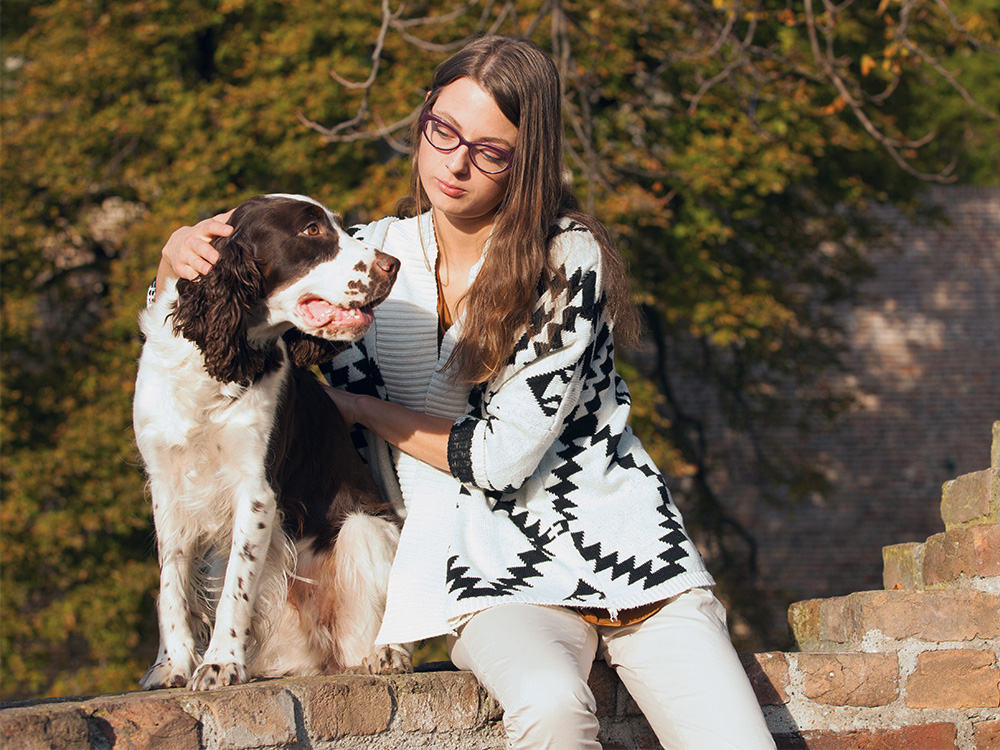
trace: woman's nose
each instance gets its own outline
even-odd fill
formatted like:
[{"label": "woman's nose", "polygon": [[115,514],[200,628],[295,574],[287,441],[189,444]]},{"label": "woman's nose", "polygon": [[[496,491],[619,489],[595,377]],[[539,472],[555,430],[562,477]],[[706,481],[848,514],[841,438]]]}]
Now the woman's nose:
[{"label": "woman's nose", "polygon": [[457,175],[466,173],[471,167],[471,160],[468,146],[461,145],[449,155],[447,166],[452,173]]}]

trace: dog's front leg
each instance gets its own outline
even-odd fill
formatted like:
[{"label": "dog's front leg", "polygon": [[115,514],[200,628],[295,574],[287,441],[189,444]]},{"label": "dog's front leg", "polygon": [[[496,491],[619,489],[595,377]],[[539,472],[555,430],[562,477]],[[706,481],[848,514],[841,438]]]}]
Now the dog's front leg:
[{"label": "dog's front leg", "polygon": [[196,663],[195,641],[191,629],[189,596],[193,596],[191,581],[191,571],[194,542],[176,511],[176,504],[170,494],[171,483],[154,478],[150,482],[160,570],[160,590],[157,603],[160,644],[156,661],[139,681],[144,689],[185,686],[192,674]]},{"label": "dog's front leg", "polygon": [[256,491],[242,494],[237,502],[232,543],[224,584],[218,604],[212,637],[204,656],[189,685],[192,690],[205,690],[248,681],[249,677],[246,667],[246,650],[259,580],[266,560],[276,514],[276,501],[273,493],[262,480]]}]

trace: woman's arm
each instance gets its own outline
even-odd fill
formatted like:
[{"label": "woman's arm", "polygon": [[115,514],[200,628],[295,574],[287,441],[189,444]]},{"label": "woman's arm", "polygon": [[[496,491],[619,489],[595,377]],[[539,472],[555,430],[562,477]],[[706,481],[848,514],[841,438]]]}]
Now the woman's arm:
[{"label": "woman's arm", "polygon": [[448,460],[448,443],[453,421],[446,418],[436,417],[413,411],[400,405],[369,396],[352,393],[344,390],[326,387],[327,392],[337,405],[347,424],[361,424],[389,443],[412,456],[443,471],[449,471]]}]

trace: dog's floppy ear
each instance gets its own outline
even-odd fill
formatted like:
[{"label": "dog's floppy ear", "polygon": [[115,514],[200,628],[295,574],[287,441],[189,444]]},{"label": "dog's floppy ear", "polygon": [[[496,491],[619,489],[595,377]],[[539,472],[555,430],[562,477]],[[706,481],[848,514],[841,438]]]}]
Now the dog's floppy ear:
[{"label": "dog's floppy ear", "polygon": [[237,228],[229,237],[216,239],[213,244],[219,251],[220,257],[212,270],[194,281],[179,280],[177,285],[179,297],[173,316],[174,331],[195,343],[203,354],[206,369],[212,377],[222,382],[239,382],[251,379],[264,368],[267,352],[250,348],[248,337],[248,319],[251,309],[263,296],[263,276],[255,261],[253,248],[246,231]]},{"label": "dog's floppy ear", "polygon": [[345,350],[351,342],[334,342],[306,334],[297,329],[292,328],[283,335],[292,362],[298,367],[308,368],[330,360],[336,355]]}]

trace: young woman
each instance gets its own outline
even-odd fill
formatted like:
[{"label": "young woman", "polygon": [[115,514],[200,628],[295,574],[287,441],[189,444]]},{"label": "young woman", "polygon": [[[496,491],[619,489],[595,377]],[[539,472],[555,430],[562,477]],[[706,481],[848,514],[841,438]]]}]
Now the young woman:
[{"label": "young woman", "polygon": [[[368,335],[325,368],[331,394],[347,420],[368,428],[370,465],[390,467],[380,476],[387,491],[400,497],[407,516],[393,569],[380,643],[410,642],[447,633],[450,657],[459,668],[471,670],[505,709],[504,725],[513,748],[599,748],[595,701],[586,681],[596,655],[614,667],[666,748],[771,748],[775,747],[726,630],[724,609],[711,592],[712,582],[659,472],[627,425],[630,394],[614,368],[612,329],[634,339],[637,319],[628,299],[624,265],[600,223],[580,211],[564,185],[559,76],[551,60],[533,43],[492,35],[473,42],[438,68],[413,134],[413,179],[406,219],[389,218],[358,229],[358,235],[403,261],[398,280]],[[207,241],[230,231],[224,215],[175,232],[162,253],[161,273],[191,277],[209,271],[218,254]]]}]

